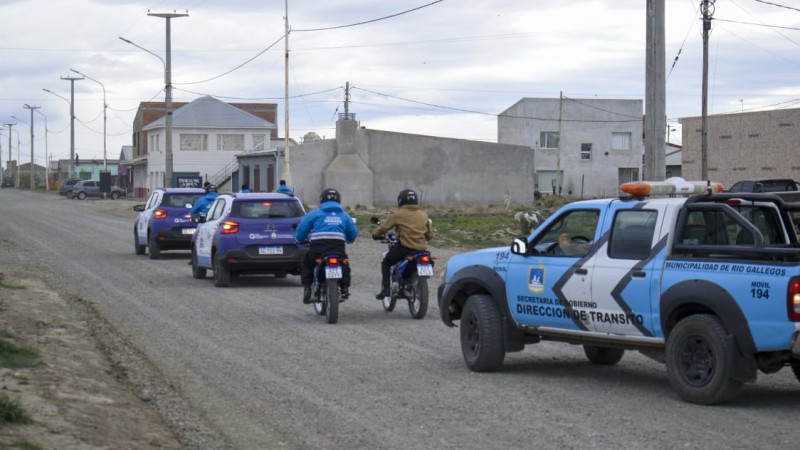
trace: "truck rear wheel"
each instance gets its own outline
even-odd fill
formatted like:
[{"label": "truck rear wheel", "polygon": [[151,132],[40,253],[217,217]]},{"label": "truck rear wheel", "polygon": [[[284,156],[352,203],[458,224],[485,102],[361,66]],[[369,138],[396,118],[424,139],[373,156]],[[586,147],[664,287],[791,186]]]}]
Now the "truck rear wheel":
[{"label": "truck rear wheel", "polygon": [[505,355],[503,332],[500,313],[493,299],[488,295],[473,295],[468,298],[461,317],[460,333],[462,354],[468,368],[477,372],[485,372],[496,371],[502,366]]},{"label": "truck rear wheel", "polygon": [[734,363],[732,359],[738,352],[732,339],[728,339],[728,334],[716,316],[705,314],[697,314],[681,320],[669,334],[666,347],[666,361],[669,381],[683,399],[692,403],[708,405],[720,403],[730,400],[740,391],[743,383],[732,378]]}]

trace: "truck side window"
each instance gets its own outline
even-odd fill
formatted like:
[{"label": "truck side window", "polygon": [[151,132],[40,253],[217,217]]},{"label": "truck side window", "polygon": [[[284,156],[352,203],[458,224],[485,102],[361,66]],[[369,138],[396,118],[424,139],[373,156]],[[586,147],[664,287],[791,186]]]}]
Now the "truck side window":
[{"label": "truck side window", "polygon": [[592,248],[596,233],[599,220],[599,210],[573,210],[563,215],[553,222],[547,228],[533,244],[539,253],[557,256],[586,256]]},{"label": "truck side window", "polygon": [[645,259],[650,255],[657,217],[657,211],[639,210],[626,210],[617,212],[614,221],[608,249],[609,258],[641,260]]},{"label": "truck side window", "polygon": [[[721,246],[736,245],[752,245],[754,241],[753,234],[738,223],[728,214],[722,211],[692,211],[687,216],[687,221],[684,227],[683,235],[678,241],[685,245],[717,245]],[[775,210],[762,207],[740,206],[736,208],[738,212],[757,228],[763,236],[764,245],[784,244],[784,240],[781,226]]]}]

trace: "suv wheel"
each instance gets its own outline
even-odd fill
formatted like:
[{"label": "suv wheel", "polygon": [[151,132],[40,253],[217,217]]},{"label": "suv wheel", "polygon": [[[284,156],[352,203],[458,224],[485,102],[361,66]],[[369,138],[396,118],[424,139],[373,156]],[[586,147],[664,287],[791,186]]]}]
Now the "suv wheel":
[{"label": "suv wheel", "polygon": [[500,313],[493,299],[488,295],[473,295],[468,298],[461,317],[460,333],[462,354],[468,368],[477,372],[488,372],[498,370],[502,365],[505,355],[503,334]]},{"label": "suv wheel", "polygon": [[705,314],[699,314],[685,318],[678,323],[669,335],[666,348],[666,361],[669,381],[682,398],[689,402],[707,405],[721,403],[732,398],[742,387],[742,381],[732,379],[734,364],[733,358],[738,354],[733,339],[727,339],[727,333],[716,316]]},{"label": "suv wheel", "polygon": [[230,283],[230,272],[226,269],[222,267],[221,260],[215,253],[212,256],[214,275],[213,273],[214,285],[217,287],[228,287]]},{"label": "suv wheel", "polygon": [[160,252],[161,250],[158,242],[155,236],[150,235],[148,242],[149,254],[149,258],[155,260],[160,258]]},{"label": "suv wheel", "polygon": [[86,198],[86,193],[82,191],[77,194],[77,198],[80,200],[85,200]]},{"label": "suv wheel", "polygon": [[193,246],[191,250],[191,260],[192,274],[193,278],[198,279],[202,279],[206,278],[207,273],[207,269],[199,266],[197,260],[197,256],[195,247]]},{"label": "suv wheel", "polygon": [[144,255],[145,251],[145,245],[141,245],[139,244],[138,233],[135,229],[134,232],[134,244],[135,254],[138,255]]},{"label": "suv wheel", "polygon": [[120,197],[120,193],[118,192],[113,192],[110,194],[110,198],[113,200],[116,200]]}]

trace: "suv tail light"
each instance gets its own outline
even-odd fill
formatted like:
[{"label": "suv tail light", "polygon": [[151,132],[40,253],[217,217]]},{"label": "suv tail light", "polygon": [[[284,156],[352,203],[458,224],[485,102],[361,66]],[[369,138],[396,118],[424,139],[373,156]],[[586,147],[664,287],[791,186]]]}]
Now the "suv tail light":
[{"label": "suv tail light", "polygon": [[797,276],[790,279],[788,287],[787,298],[788,316],[790,321],[796,322],[800,321],[800,276]]},{"label": "suv tail light", "polygon": [[239,230],[239,224],[236,222],[226,220],[222,224],[222,234],[233,234],[238,232]]},{"label": "suv tail light", "polygon": [[156,209],[154,212],[154,218],[157,219],[162,219],[166,218],[168,214],[166,210],[162,209]]}]

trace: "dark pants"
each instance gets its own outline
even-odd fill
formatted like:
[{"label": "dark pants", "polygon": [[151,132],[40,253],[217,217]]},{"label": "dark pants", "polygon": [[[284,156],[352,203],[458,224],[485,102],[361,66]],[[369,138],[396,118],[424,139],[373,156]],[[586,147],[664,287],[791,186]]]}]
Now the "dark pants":
[{"label": "dark pants", "polygon": [[[313,271],[316,265],[316,259],[329,254],[336,254],[343,260],[348,258],[345,250],[346,246],[345,241],[334,239],[325,239],[323,240],[316,240],[310,241],[309,249],[303,262],[301,273],[301,282],[303,286],[311,286],[313,279]],[[342,263],[342,278],[339,283],[343,287],[349,287],[351,281],[349,264]]]},{"label": "dark pants", "polygon": [[409,255],[419,250],[410,249],[398,244],[391,248],[387,253],[382,262],[381,268],[382,280],[382,288],[388,288],[389,284],[390,272],[391,266],[401,261]]}]

